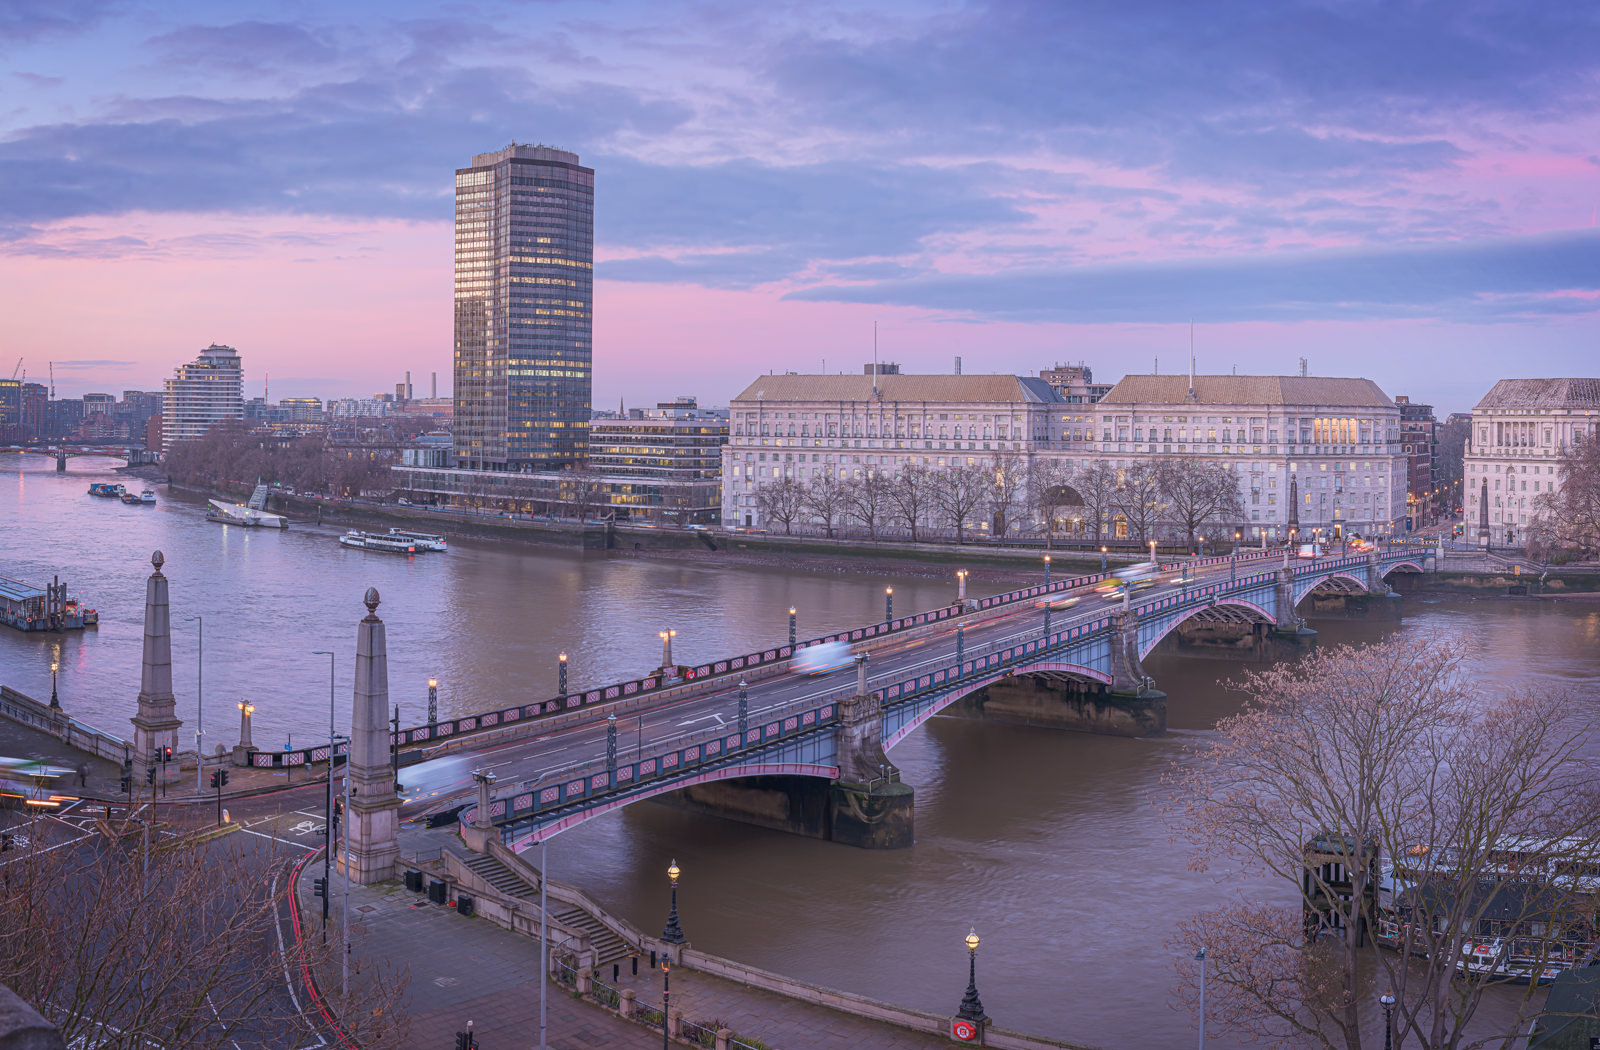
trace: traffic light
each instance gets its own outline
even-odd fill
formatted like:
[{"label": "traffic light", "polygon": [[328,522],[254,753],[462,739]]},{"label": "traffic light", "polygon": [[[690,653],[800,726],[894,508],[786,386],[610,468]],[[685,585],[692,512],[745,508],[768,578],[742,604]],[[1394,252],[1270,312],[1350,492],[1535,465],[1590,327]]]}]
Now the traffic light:
[{"label": "traffic light", "polygon": [[221,786],[221,770],[214,770],[211,775],[210,780],[210,787],[215,790],[220,790]]},{"label": "traffic light", "polygon": [[327,897],[326,886],[327,879],[318,877],[313,879],[314,888],[313,893],[314,897]]},{"label": "traffic light", "polygon": [[146,775],[147,784],[154,785],[156,776],[156,769],[152,766],[147,768]]},{"label": "traffic light", "polygon": [[470,1037],[468,1032],[456,1032],[456,1050],[469,1050],[470,1046]]},{"label": "traffic light", "polygon": [[229,782],[229,771],[226,769],[219,769],[221,786],[226,787]]},{"label": "traffic light", "polygon": [[170,762],[173,752],[173,748],[170,746],[164,746],[162,749],[162,759],[163,763]]},{"label": "traffic light", "polygon": [[120,789],[123,794],[127,795],[131,795],[131,775],[124,773],[120,779]]}]

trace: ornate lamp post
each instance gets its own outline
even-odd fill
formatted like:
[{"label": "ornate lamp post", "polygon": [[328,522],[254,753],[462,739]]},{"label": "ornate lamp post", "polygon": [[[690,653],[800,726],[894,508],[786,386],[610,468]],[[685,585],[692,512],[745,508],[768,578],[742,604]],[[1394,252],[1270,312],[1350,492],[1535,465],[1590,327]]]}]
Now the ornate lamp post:
[{"label": "ornate lamp post", "polygon": [[1242,538],[1242,529],[1236,529],[1234,535],[1234,542],[1230,557],[1230,582],[1236,581],[1236,564],[1239,545]]},{"label": "ornate lamp post", "polygon": [[966,596],[966,579],[968,574],[967,570],[962,569],[957,571],[956,575],[958,580],[958,593],[957,598],[958,602],[964,603]]},{"label": "ornate lamp post", "polygon": [[437,723],[437,688],[438,684],[437,679],[431,678],[428,681],[428,724],[431,726]]},{"label": "ornate lamp post", "polygon": [[797,632],[797,607],[791,606],[788,611],[789,619],[788,625],[789,633],[789,644],[791,648],[796,644]]},{"label": "ornate lamp post", "polygon": [[888,585],[885,589],[885,622],[893,620],[893,587]]},{"label": "ornate lamp post", "polygon": [[1200,965],[1199,1026],[1199,1050],[1204,1050],[1205,1046],[1206,1005],[1206,950],[1202,948],[1195,954],[1194,958]]},{"label": "ornate lamp post", "polygon": [[973,926],[964,940],[969,952],[969,983],[956,1015],[964,1020],[983,1021],[986,1015],[975,982],[975,958],[980,939]]},{"label": "ornate lamp post", "polygon": [[670,1009],[670,959],[662,958],[663,984],[663,1050],[670,1050],[669,1035],[670,1023],[669,1019]]},{"label": "ornate lamp post", "polygon": [[1044,586],[1049,587],[1051,580],[1051,555],[1047,553],[1043,555],[1044,569]]},{"label": "ornate lamp post", "polygon": [[1158,564],[1156,555],[1157,547],[1157,540],[1150,540],[1148,543],[1151,554],[1150,561],[1152,565]]},{"label": "ornate lamp post", "polygon": [[563,697],[567,696],[568,686],[568,653],[563,649],[558,655],[558,696]]},{"label": "ornate lamp post", "polygon": [[247,750],[254,748],[251,731],[251,717],[255,708],[253,704],[240,700],[237,705],[241,715],[240,742],[240,748]]},{"label": "ornate lamp post", "polygon": [[[330,722],[329,765],[327,787],[325,822],[326,847],[324,851],[323,900],[322,912],[324,939],[329,911],[329,878],[332,852],[334,847],[332,835],[335,755],[336,750],[335,711],[335,686],[334,681],[336,657],[333,651],[317,650],[312,655],[327,655],[330,659]],[[432,707],[432,690],[430,685],[430,710]]]},{"label": "ornate lamp post", "polygon": [[1104,574],[1107,570],[1107,556],[1108,548],[1102,544],[1101,549],[1102,558],[1101,573]]},{"label": "ornate lamp post", "polygon": [[664,671],[669,671],[673,666],[671,646],[672,640],[677,634],[675,628],[658,632],[663,644],[663,655],[662,666]]},{"label": "ornate lamp post", "polygon": [[54,709],[60,709],[60,705],[57,690],[57,678],[59,666],[59,659],[52,659],[51,665],[52,681],[52,689],[50,701],[50,707]]},{"label": "ornate lamp post", "polygon": [[674,859],[667,872],[671,883],[671,902],[668,919],[661,938],[665,942],[671,944],[683,944],[686,939],[680,926],[676,902],[678,879],[681,873]]},{"label": "ornate lamp post", "polygon": [[1385,991],[1380,997],[1379,1001],[1383,1008],[1385,1024],[1385,1050],[1392,1050],[1392,1009],[1396,1001],[1395,995]]}]

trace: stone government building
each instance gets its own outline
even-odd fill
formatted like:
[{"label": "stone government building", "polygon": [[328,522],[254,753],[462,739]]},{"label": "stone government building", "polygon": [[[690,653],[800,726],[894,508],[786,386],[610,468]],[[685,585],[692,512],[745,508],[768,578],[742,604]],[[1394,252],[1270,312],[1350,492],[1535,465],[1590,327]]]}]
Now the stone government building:
[{"label": "stone government building", "polygon": [[[846,481],[875,470],[892,475],[909,465],[936,472],[960,465],[996,466],[1003,457],[1021,457],[1024,464],[1053,460],[1080,472],[1101,459],[1122,470],[1143,459],[1198,457],[1215,460],[1237,471],[1246,520],[1236,523],[1250,539],[1285,539],[1292,523],[1304,533],[1387,533],[1404,529],[1408,463],[1401,446],[1401,409],[1370,379],[1317,377],[1130,375],[1095,400],[1066,398],[1047,380],[1003,375],[876,375],[868,365],[861,376],[784,374],[761,377],[730,402],[730,437],[723,451],[723,525],[764,528],[757,493],[785,478],[804,484],[824,474]],[[1125,531],[1115,521],[1105,529],[1111,539]]]},{"label": "stone government building", "polygon": [[1463,510],[1470,536],[1475,529],[1478,542],[1485,545],[1510,545],[1523,542],[1535,513],[1535,499],[1542,493],[1559,491],[1561,460],[1579,439],[1600,434],[1600,379],[1591,378],[1501,379],[1473,409],[1465,461]]}]

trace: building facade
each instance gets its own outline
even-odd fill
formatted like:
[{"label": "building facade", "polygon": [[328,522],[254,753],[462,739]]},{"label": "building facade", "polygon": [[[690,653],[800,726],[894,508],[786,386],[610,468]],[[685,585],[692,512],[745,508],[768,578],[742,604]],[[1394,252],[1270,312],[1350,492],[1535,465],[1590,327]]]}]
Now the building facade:
[{"label": "building facade", "polygon": [[1540,493],[1559,491],[1561,459],[1577,440],[1593,438],[1600,430],[1600,378],[1501,379],[1474,408],[1464,460],[1464,513],[1466,534],[1486,546],[1521,544],[1536,513],[1534,501]]},{"label": "building facade", "polygon": [[1413,402],[1406,395],[1396,395],[1394,400],[1401,413],[1401,434],[1402,450],[1408,459],[1407,515],[1410,528],[1420,528],[1438,519],[1437,432],[1438,426],[1432,406]]},{"label": "building facade", "polygon": [[[1245,518],[1237,524],[1247,539],[1286,540],[1293,526],[1305,537],[1317,530],[1328,536],[1400,532],[1404,527],[1408,465],[1400,438],[1400,411],[1375,383],[1367,379],[1321,377],[1130,375],[1121,380],[1094,406],[1093,423],[1082,442],[1064,436],[1060,447],[1081,469],[1097,457],[1122,470],[1140,460],[1195,457],[1218,461],[1237,473]],[[1064,426],[1075,438],[1079,424],[1063,411]]]},{"label": "building facade", "polygon": [[759,378],[730,402],[730,434],[723,452],[722,525],[766,529],[759,498],[761,490],[787,479],[803,485],[821,476],[848,482],[872,474],[894,475],[906,467],[922,467],[936,473],[960,466],[995,465],[1001,460],[1024,463],[1031,452],[1049,442],[1053,412],[1062,406],[1050,384],[1041,379],[999,375],[949,375],[871,374],[859,375],[770,375]]},{"label": "building facade", "polygon": [[1082,362],[1073,364],[1057,363],[1052,369],[1040,369],[1039,377],[1052,387],[1063,402],[1075,405],[1096,403],[1112,389],[1113,384],[1094,384],[1091,368]]},{"label": "building facade", "polygon": [[462,469],[502,471],[557,470],[581,466],[587,455],[592,379],[593,170],[580,165],[577,154],[547,147],[513,144],[500,151],[473,156],[470,166],[456,171],[454,310],[454,437],[456,462]]},{"label": "building facade", "polygon": [[233,347],[211,344],[191,363],[179,366],[172,377],[165,381],[162,434],[163,455],[177,442],[199,439],[212,426],[223,422],[244,420],[243,376],[240,356]]}]

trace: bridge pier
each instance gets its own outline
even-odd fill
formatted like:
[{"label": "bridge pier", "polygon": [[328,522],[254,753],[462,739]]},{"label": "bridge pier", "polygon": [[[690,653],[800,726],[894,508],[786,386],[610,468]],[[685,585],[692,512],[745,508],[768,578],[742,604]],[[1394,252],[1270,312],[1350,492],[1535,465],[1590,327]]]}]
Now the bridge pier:
[{"label": "bridge pier", "polygon": [[1401,620],[1400,596],[1386,589],[1384,593],[1374,594],[1312,594],[1307,597],[1309,615],[1320,619],[1334,619],[1396,621]]},{"label": "bridge pier", "polygon": [[56,464],[55,471],[58,473],[65,473],[67,469],[67,457],[64,445],[56,449]]}]

